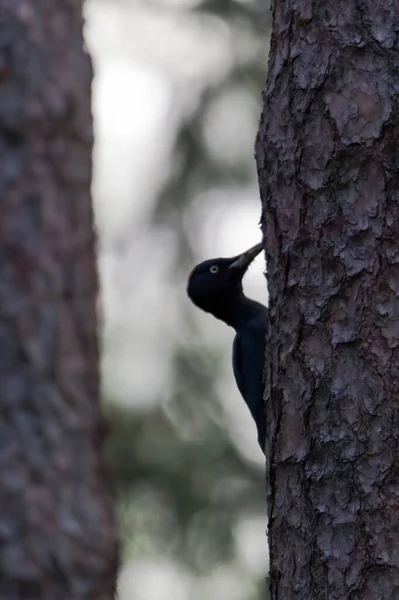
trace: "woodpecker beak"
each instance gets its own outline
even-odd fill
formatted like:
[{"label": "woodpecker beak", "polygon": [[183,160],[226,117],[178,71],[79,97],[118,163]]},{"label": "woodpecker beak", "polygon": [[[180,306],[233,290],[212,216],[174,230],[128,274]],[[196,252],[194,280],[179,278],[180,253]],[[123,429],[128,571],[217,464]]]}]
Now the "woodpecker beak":
[{"label": "woodpecker beak", "polygon": [[243,253],[234,258],[232,263],[229,267],[229,269],[236,269],[241,271],[244,273],[247,269],[256,256],[260,254],[263,249],[263,243],[259,243],[252,247]]}]

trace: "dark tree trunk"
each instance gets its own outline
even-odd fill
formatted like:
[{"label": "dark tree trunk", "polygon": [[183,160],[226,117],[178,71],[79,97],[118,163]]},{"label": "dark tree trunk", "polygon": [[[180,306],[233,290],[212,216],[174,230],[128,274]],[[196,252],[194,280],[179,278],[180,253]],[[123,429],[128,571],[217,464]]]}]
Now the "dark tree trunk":
[{"label": "dark tree trunk", "polygon": [[0,0],[0,403],[0,600],[29,599],[51,600],[112,599],[115,583],[116,557],[115,533],[102,456],[102,425],[99,406],[99,381],[95,307],[97,291],[97,277],[94,256],[95,244],[90,193],[92,137],[92,123],[90,107],[91,62],[83,50],[81,4],[78,0],[52,1]]},{"label": "dark tree trunk", "polygon": [[276,0],[267,86],[256,152],[263,206],[263,222],[267,259],[271,325],[268,400],[269,531],[272,599],[277,600],[398,600],[399,594],[399,208],[398,3],[385,0],[339,1]]}]

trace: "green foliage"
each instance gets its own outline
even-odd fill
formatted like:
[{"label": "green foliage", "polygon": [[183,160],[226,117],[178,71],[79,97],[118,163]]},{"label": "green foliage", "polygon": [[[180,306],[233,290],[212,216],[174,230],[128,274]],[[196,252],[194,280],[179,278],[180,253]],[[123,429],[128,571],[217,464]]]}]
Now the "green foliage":
[{"label": "green foliage", "polygon": [[242,458],[222,428],[209,420],[200,435],[195,440],[183,439],[178,428],[164,409],[156,408],[143,414],[134,414],[128,409],[110,405],[108,415],[112,430],[108,448],[109,459],[113,475],[115,492],[119,500],[119,512],[122,528],[129,552],[141,553],[145,547],[150,554],[155,549],[165,555],[172,555],[174,560],[184,561],[192,569],[200,573],[208,572],[216,563],[233,560],[233,545],[231,524],[252,511],[260,512],[263,506],[264,488],[262,470]]}]

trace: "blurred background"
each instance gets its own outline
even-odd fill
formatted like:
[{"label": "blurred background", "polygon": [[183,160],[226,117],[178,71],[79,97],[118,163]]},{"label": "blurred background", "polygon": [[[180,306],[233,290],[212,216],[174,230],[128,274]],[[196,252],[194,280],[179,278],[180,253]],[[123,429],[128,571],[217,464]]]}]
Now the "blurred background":
[{"label": "blurred background", "polygon": [[[267,553],[263,455],[257,446],[255,426],[235,386],[231,365],[233,330],[192,306],[184,292],[188,274],[197,262],[211,257],[235,255],[261,240],[259,225],[260,204],[253,150],[261,107],[261,95],[266,71],[270,25],[269,4],[264,0],[85,0],[86,43],[94,62],[93,109],[96,135],[93,190],[99,239],[99,262],[102,290],[102,364],[104,404],[111,427],[107,450],[112,471],[120,533],[123,544],[118,596],[122,600],[258,600],[266,598]],[[267,303],[264,258],[260,255],[247,274],[244,287],[248,295]]]}]

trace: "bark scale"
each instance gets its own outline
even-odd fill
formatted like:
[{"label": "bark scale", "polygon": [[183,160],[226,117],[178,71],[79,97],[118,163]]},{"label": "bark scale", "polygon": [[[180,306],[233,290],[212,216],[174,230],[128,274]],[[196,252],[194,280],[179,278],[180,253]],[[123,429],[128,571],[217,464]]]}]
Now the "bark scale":
[{"label": "bark scale", "polygon": [[256,148],[256,154],[262,202],[271,317],[267,390],[269,527],[271,590],[273,600],[396,600],[399,596],[399,206],[398,3],[386,0],[342,1],[275,0],[273,29],[264,106]]},{"label": "bark scale", "polygon": [[90,184],[91,180],[92,122],[90,106],[91,61],[83,49],[81,4],[80,0],[48,1],[0,0],[0,403],[0,599],[78,599],[110,600],[114,594],[116,567],[116,538],[102,455],[102,423],[99,405],[99,379],[96,311],[97,279]]}]

